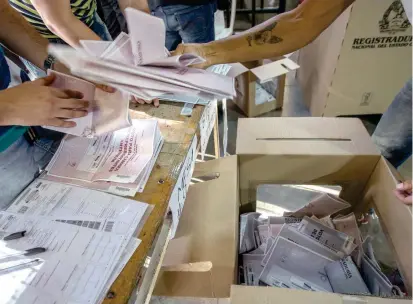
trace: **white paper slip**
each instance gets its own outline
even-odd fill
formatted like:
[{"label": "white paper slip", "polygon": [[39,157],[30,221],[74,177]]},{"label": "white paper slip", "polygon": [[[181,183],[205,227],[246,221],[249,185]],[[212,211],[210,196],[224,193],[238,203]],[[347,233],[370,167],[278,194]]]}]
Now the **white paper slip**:
[{"label": "white paper slip", "polygon": [[244,274],[245,283],[250,286],[258,286],[259,284],[259,277],[263,269],[262,265],[261,267],[261,262],[264,256],[263,254],[243,254],[242,257],[243,268]]},{"label": "white paper slip", "polygon": [[193,111],[194,105],[193,103],[185,103],[184,106],[181,111],[181,115],[184,116],[191,116]]},{"label": "white paper slip", "polygon": [[200,129],[200,138],[201,144],[200,142],[201,156],[201,157],[203,161],[204,157],[209,140],[217,118],[217,99],[210,101],[208,105],[205,108],[200,121],[199,123]]},{"label": "white paper slip", "polygon": [[48,175],[91,182],[98,181],[108,181],[118,183],[134,183],[151,160],[160,139],[158,125],[156,120],[133,120],[133,124],[130,128],[119,130],[115,132],[91,139],[71,136],[66,136],[62,141],[58,150],[47,169]]},{"label": "white paper slip", "polygon": [[143,203],[131,200],[101,192],[83,188],[42,180],[35,180],[14,201],[6,211],[14,213],[32,216],[49,216],[54,219],[62,219],[73,216],[97,219],[106,219],[117,220],[119,227],[122,231],[129,231],[130,227],[141,221],[148,209],[148,204]]},{"label": "white paper slip", "polygon": [[240,234],[239,253],[244,253],[252,250],[260,246],[256,242],[255,234],[254,233],[258,225],[257,219],[258,219],[261,213],[248,213],[240,215]]},{"label": "white paper slip", "polygon": [[328,276],[330,282],[335,293],[347,294],[351,294],[370,295],[370,292],[362,278],[356,266],[352,260],[348,255],[347,257],[329,264],[324,268]]},{"label": "white paper slip", "polygon": [[109,289],[113,284],[131,258],[133,254],[141,243],[141,240],[136,238],[132,238],[127,245],[120,258],[115,268],[111,274],[109,279],[106,284],[105,288],[103,289],[101,294],[97,303],[102,303]]},{"label": "white paper slip", "polygon": [[93,83],[68,75],[51,70],[48,70],[48,75],[54,75],[55,79],[51,86],[60,89],[78,91],[83,94],[82,100],[89,101],[89,112],[87,116],[69,120],[76,122],[77,126],[70,128],[62,128],[45,126],[45,128],[77,136],[90,137],[96,136],[131,126],[131,122],[129,116],[129,96],[119,91],[114,93],[108,93],[97,88]]},{"label": "white paper slip", "polygon": [[187,192],[189,187],[193,172],[195,164],[197,153],[197,138],[196,134],[193,138],[186,156],[181,168],[178,178],[170,197],[169,202],[169,208],[172,214],[172,223],[170,237],[173,238],[176,232],[181,214],[183,209],[186,197]]},{"label": "white paper slip", "polygon": [[350,207],[351,206],[349,203],[338,197],[332,196],[334,195],[324,193],[314,199],[306,205],[298,210],[293,212],[287,212],[283,214],[286,216],[302,217],[306,215],[310,217],[314,215],[319,218],[322,218],[340,211]]},{"label": "white paper slip", "polygon": [[232,67],[231,65],[227,64],[217,64],[219,65],[214,65],[206,69],[217,74],[226,75],[227,75],[230,70]]},{"label": "white paper slip", "polygon": [[278,236],[286,239],[313,251],[334,261],[338,260],[344,257],[344,255],[342,252],[332,249],[308,236],[299,232],[295,227],[288,225],[284,225],[280,231]]},{"label": "white paper slip", "polygon": [[[163,145],[164,141],[162,137],[154,140],[159,142],[156,144],[158,145],[149,163],[144,168],[141,173],[135,181],[131,183],[117,182],[97,181],[91,182],[77,179],[61,177],[56,176],[47,174],[47,171],[38,178],[40,179],[82,187],[90,189],[102,191],[122,196],[128,196],[133,197],[138,192],[143,192],[143,191],[156,162]],[[51,167],[50,167],[45,170],[47,170]]]},{"label": "white paper slip", "polygon": [[276,242],[269,259],[261,274],[259,279],[266,284],[272,286],[291,288],[296,288],[308,290],[332,292],[332,289],[324,269],[324,267],[333,261],[312,251],[279,236]]},{"label": "white paper slip", "polygon": [[346,234],[336,230],[328,227],[317,221],[306,216],[305,216],[298,227],[298,231],[308,236],[330,248],[339,251],[349,254],[355,249],[354,238]]},{"label": "white paper slip", "polygon": [[159,18],[128,7],[125,12],[128,24],[129,34],[123,33],[107,46],[99,44],[98,46],[88,41],[80,42],[86,51],[59,45],[49,45],[49,51],[64,64],[70,68],[72,74],[91,81],[109,85],[140,98],[148,100],[170,94],[179,94],[189,96],[200,97],[204,99],[227,98],[232,98],[236,95],[234,79],[223,75],[230,69],[225,65],[225,69],[218,74],[200,69],[187,67],[193,65],[202,64],[205,60],[197,55],[187,54],[172,56],[165,50],[165,24]]},{"label": "white paper slip", "polygon": [[[41,247],[46,248],[45,252],[37,254],[35,258],[45,261],[34,277],[29,281],[30,289],[22,282],[14,282],[13,288],[20,297],[27,298],[26,292],[33,296],[32,301],[22,303],[35,303],[37,295],[47,296],[46,298],[56,301],[75,303],[94,303],[98,297],[115,267],[122,251],[122,245],[125,241],[125,237],[106,233],[72,225],[63,224],[43,217],[27,217],[2,213],[0,231],[4,233],[14,233],[18,231],[26,231],[24,237],[5,242],[1,240],[0,245],[14,250],[23,251],[28,248]],[[0,281],[9,276],[0,276]]]}]

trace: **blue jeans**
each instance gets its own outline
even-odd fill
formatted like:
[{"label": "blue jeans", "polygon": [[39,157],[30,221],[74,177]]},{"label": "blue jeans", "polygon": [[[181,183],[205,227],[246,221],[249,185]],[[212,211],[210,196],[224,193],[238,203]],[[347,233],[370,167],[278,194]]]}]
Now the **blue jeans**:
[{"label": "blue jeans", "polygon": [[0,154],[0,210],[7,208],[20,192],[38,176],[40,171],[48,164],[59,145],[60,140],[54,141],[46,138],[37,140],[33,145],[30,145],[23,136],[16,141],[7,149]]},{"label": "blue jeans", "polygon": [[151,13],[164,21],[166,28],[166,38],[165,47],[170,51],[175,50],[180,43],[206,43],[215,40],[214,21],[214,14],[216,10],[216,3],[214,2],[209,4],[196,6],[178,5],[159,6]]},{"label": "blue jeans", "polygon": [[394,167],[398,167],[407,159],[412,155],[412,79],[410,79],[396,96],[387,110],[383,115],[372,136],[373,140],[378,147],[381,153]]},{"label": "blue jeans", "polygon": [[[106,26],[101,19],[97,13],[95,13],[94,20],[93,24],[91,25],[90,29],[94,32],[103,40],[108,41],[112,40],[111,36]],[[38,78],[44,77],[46,76],[46,72],[29,61],[23,58],[20,58],[25,65],[29,72],[29,76],[32,81]],[[59,38],[49,38],[49,43],[63,44],[67,44],[65,41]]]}]

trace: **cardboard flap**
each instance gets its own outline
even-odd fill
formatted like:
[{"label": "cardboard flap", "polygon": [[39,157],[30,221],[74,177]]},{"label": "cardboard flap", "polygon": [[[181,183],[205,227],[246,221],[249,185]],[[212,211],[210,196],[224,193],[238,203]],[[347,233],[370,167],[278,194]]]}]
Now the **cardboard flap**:
[{"label": "cardboard flap", "polygon": [[411,303],[411,300],[399,300],[374,297],[353,296],[330,293],[294,290],[285,288],[267,287],[263,287],[243,286],[233,285],[231,288],[231,304],[261,304],[286,303],[325,304],[395,304],[393,303],[402,304]]},{"label": "cardboard flap", "polygon": [[238,122],[236,154],[241,155],[350,155],[380,155],[372,141],[367,131],[359,119],[351,118],[338,118],[304,117],[296,118],[284,117],[282,118],[257,118],[239,119]]},{"label": "cardboard flap", "polygon": [[190,185],[183,210],[174,239],[170,243],[165,254],[164,265],[167,266],[159,275],[154,294],[168,296],[223,297],[229,297],[230,287],[234,280],[236,266],[238,237],[238,180],[237,155],[216,160],[196,164],[193,176],[206,176],[215,175],[219,177],[204,182],[200,182]]},{"label": "cardboard flap", "polygon": [[227,74],[227,76],[235,78],[243,73],[248,71],[249,69],[242,64],[240,63],[233,63],[229,65],[231,66],[231,67]]},{"label": "cardboard flap", "polygon": [[300,66],[288,58],[285,58],[280,60],[254,68],[250,70],[260,81],[262,83],[269,81],[274,78],[281,75],[288,73],[290,71],[298,69]]},{"label": "cardboard flap", "polygon": [[412,291],[412,226],[412,209],[401,202],[395,197],[394,192],[397,183],[397,179],[392,173],[393,169],[384,158],[381,158],[368,183],[364,194],[362,206],[375,206],[375,210],[379,217],[385,233],[389,235],[387,238],[392,244],[396,252],[396,256],[399,268],[409,292],[410,295]]}]

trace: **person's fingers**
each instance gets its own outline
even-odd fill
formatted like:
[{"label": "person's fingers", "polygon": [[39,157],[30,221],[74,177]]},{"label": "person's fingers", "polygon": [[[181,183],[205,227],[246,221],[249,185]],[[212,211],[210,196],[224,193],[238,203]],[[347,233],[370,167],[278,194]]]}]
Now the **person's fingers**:
[{"label": "person's fingers", "polygon": [[155,107],[159,107],[160,104],[159,99],[154,99],[154,105]]},{"label": "person's fingers", "polygon": [[145,104],[145,100],[135,97],[134,98],[135,102],[136,102],[140,104]]},{"label": "person's fingers", "polygon": [[404,181],[403,184],[404,190],[410,192],[411,194],[412,190],[412,181]]},{"label": "person's fingers", "polygon": [[56,100],[56,106],[60,109],[88,109],[90,104],[90,102],[85,100],[75,99],[58,99],[60,100]]},{"label": "person's fingers", "polygon": [[403,181],[405,182],[400,182],[400,183],[396,185],[396,189],[402,191],[412,192],[412,188],[411,181]]},{"label": "person's fingers", "polygon": [[48,86],[52,84],[55,78],[55,75],[52,74],[42,78],[40,78],[30,82],[30,84],[32,84],[40,86]]},{"label": "person's fingers", "polygon": [[45,125],[48,126],[60,127],[64,128],[68,128],[75,127],[76,125],[76,123],[72,121],[67,121],[63,119],[55,118],[48,120]]},{"label": "person's fingers", "polygon": [[101,84],[95,84],[97,88],[98,88],[106,92],[110,93],[114,93],[116,90],[116,89],[110,86],[105,85]]},{"label": "person's fingers", "polygon": [[150,104],[154,101],[152,100],[145,100],[143,101],[147,104]]},{"label": "person's fingers", "polygon": [[407,194],[404,192],[399,190],[395,190],[394,193],[397,198],[402,202],[406,204],[411,205],[412,203],[412,195]]},{"label": "person's fingers", "polygon": [[82,99],[84,96],[84,94],[78,91],[72,90],[66,89],[68,90],[64,90],[64,92],[69,98]]},{"label": "person's fingers", "polygon": [[73,118],[78,118],[86,116],[88,113],[87,111],[83,110],[76,110],[60,109],[54,113],[55,116],[59,118],[64,118],[68,119]]}]

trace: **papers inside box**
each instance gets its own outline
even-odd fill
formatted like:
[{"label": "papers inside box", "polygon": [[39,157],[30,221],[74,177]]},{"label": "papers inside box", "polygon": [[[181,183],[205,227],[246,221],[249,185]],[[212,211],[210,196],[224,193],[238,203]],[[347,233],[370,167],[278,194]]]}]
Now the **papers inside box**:
[{"label": "papers inside box", "polygon": [[[342,188],[341,195],[353,205],[345,214],[352,211],[358,214],[373,206],[379,215],[380,221],[396,259],[406,286],[410,295],[411,277],[411,210],[396,200],[392,193],[397,179],[384,159],[379,156],[372,145],[368,144],[369,140],[368,135],[355,120],[335,119],[334,126],[348,126],[348,128],[335,128],[328,131],[324,128],[316,129],[312,120],[306,128],[305,123],[296,125],[293,120],[277,118],[295,133],[297,139],[315,136],[320,138],[333,137],[350,137],[353,143],[351,149],[342,149],[334,141],[330,141],[330,148],[308,154],[307,150],[295,151],[292,145],[287,149],[259,152],[248,154],[238,150],[240,195],[245,194],[246,203],[252,203],[259,185],[266,184],[291,184],[338,185]],[[204,215],[193,218],[195,213],[191,213],[192,227],[186,231],[192,231],[191,237],[197,238],[198,232],[209,234],[210,239],[217,239],[221,242],[202,242],[195,248],[185,251],[192,258],[191,262],[197,262],[194,252],[206,253],[198,261],[211,261],[214,253],[210,248],[219,248],[219,252],[225,252],[225,257],[230,252],[233,256],[232,261],[236,261],[239,247],[233,236],[238,232],[238,222],[234,220],[238,213],[237,208],[228,208],[237,204],[233,198],[229,199],[225,190],[216,183],[208,189],[212,194],[207,194],[210,199],[213,195],[224,198],[214,207],[207,202],[205,194],[196,197],[196,202],[191,202],[190,195],[186,204],[201,204],[215,210],[214,214],[222,215],[219,210],[220,206],[225,206],[227,220],[222,223],[216,218]],[[315,292],[303,292],[278,288],[235,286],[233,288],[249,294],[248,298],[232,293],[231,303],[272,303],[284,298],[290,302],[304,300],[308,303],[342,303],[346,301],[358,303],[407,303],[407,300],[383,299],[374,297],[351,296],[339,294]],[[165,271],[158,282],[155,294],[172,296],[215,297],[228,297],[227,281],[214,280],[214,262],[212,262],[212,270],[204,278],[204,283],[196,289],[190,287],[206,273],[192,272],[189,277],[184,273],[169,273],[169,281],[164,281]],[[232,266],[224,271],[232,275],[232,280],[236,280],[237,274]],[[223,227],[209,232],[202,231],[217,226]],[[224,159],[211,162],[215,167],[220,162],[229,160]],[[158,288],[167,282],[169,290]],[[319,118],[319,123],[332,124],[332,123]],[[177,281],[181,282],[179,288],[172,288]],[[247,134],[248,130],[242,129],[243,123],[238,127]],[[250,204],[241,206],[244,208],[254,206]],[[187,216],[185,208],[182,220]],[[204,168],[210,164],[203,163]],[[216,290],[222,291],[221,296]],[[351,127],[351,121],[356,125]]]}]

